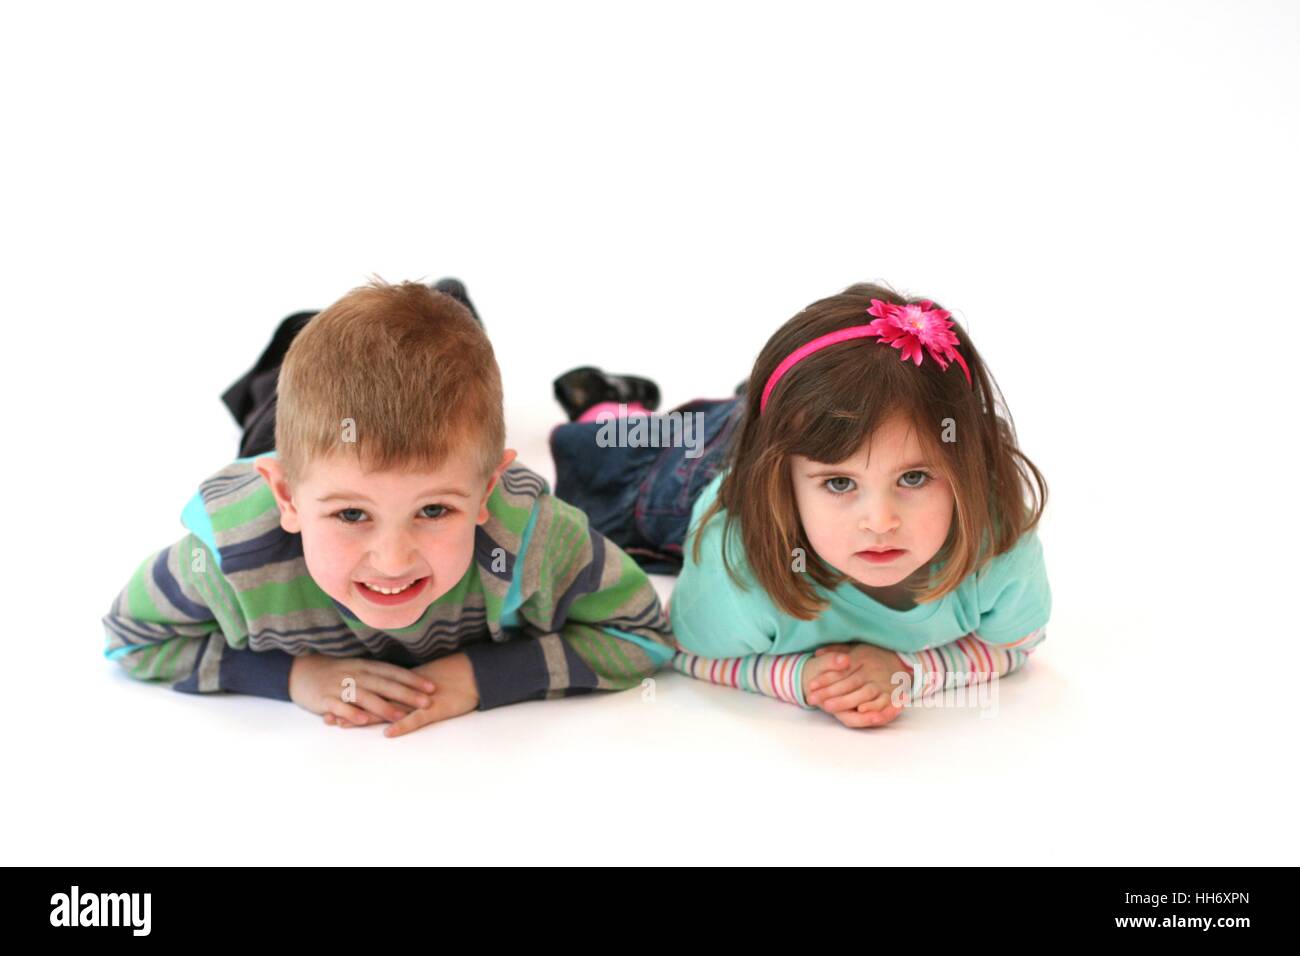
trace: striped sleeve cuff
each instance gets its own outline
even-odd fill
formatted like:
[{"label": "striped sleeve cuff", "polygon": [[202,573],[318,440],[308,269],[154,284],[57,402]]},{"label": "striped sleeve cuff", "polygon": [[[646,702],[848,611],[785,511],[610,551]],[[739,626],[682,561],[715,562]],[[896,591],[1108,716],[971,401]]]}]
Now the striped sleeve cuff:
[{"label": "striped sleeve cuff", "polygon": [[219,691],[290,701],[289,682],[294,656],[277,649],[257,651],[247,648],[233,648],[227,645],[223,636],[217,632],[209,638],[190,674],[172,685],[173,690],[184,693],[203,693]]},{"label": "striped sleeve cuff", "polygon": [[813,656],[809,653],[778,655],[756,654],[738,658],[716,659],[708,658],[686,652],[677,652],[673,658],[672,665],[675,670],[697,679],[775,698],[805,709],[813,709],[804,698],[802,686],[802,673],[807,660]]},{"label": "striped sleeve cuff", "polygon": [[1012,673],[1021,668],[1032,652],[1046,637],[1043,627],[1010,644],[991,644],[980,639],[974,632],[948,644],[913,653],[898,652],[899,658],[913,670],[912,700],[919,699],[943,691],[989,681]]},{"label": "striped sleeve cuff", "polygon": [[537,638],[521,637],[503,642],[487,641],[466,646],[462,650],[470,661],[476,684],[480,710],[546,697],[551,687],[551,679],[543,643],[549,641],[558,653],[562,653],[557,635],[543,635]]}]

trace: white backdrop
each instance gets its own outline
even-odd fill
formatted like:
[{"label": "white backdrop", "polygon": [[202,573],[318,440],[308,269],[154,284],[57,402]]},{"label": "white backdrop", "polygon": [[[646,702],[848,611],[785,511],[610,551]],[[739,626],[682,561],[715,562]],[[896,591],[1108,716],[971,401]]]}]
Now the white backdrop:
[{"label": "white backdrop", "polygon": [[[1296,863],[1294,654],[1293,404],[1300,13],[1289,3],[869,4],[396,4],[229,4],[206,13],[158,3],[48,5],[0,13],[5,364],[7,658],[2,842],[7,863],[829,862],[927,862]],[[768,335],[801,306],[856,281],[880,279],[941,301],[966,324],[1005,392],[1025,447],[1051,483],[1043,536],[1056,604],[1048,639],[1023,673],[1003,683],[996,720],[961,711],[911,711],[882,731],[848,731],[824,715],[664,673],[652,704],[631,693],[509,706],[397,738],[329,728],[293,705],[243,697],[195,698],[132,682],[102,658],[101,617],[139,560],[180,535],[179,511],[200,480],[235,455],[237,432],[218,394],[252,363],[285,313],[325,305],[374,272],[387,279],[462,277],[485,319],[504,373],[512,445],[546,474],[551,378],[578,363],[655,376],[671,404],[732,391]]]}]

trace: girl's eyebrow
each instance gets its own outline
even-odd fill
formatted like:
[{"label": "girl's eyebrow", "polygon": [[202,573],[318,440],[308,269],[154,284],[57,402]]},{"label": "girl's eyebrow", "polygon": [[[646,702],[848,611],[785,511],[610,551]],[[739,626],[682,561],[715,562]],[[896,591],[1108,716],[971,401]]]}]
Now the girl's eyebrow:
[{"label": "girl's eyebrow", "polygon": [[[809,473],[806,477],[813,478],[828,476],[837,476],[854,473],[854,469],[848,468],[834,470],[828,470],[824,469]],[[926,462],[918,462],[895,468],[893,473],[904,473],[909,471],[932,467]]]}]

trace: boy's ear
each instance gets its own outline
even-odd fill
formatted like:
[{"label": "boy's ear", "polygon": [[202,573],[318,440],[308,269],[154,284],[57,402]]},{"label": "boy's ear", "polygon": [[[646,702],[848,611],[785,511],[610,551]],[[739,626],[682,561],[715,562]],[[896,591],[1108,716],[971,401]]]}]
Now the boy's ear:
[{"label": "boy's ear", "polygon": [[505,449],[503,458],[490,477],[485,490],[476,523],[481,525],[488,520],[489,514],[487,503],[489,497],[501,475],[517,457],[517,451],[512,449]]},{"label": "boy's ear", "polygon": [[280,525],[287,533],[301,533],[301,521],[292,500],[292,494],[281,462],[273,458],[262,458],[257,461],[255,467],[273,493],[280,511]]}]

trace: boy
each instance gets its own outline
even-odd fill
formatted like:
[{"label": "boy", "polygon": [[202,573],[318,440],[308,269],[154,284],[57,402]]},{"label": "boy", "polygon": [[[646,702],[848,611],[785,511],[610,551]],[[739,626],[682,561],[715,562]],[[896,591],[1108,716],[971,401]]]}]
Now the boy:
[{"label": "boy", "polygon": [[377,281],[353,291],[308,321],[300,316],[278,374],[278,391],[258,405],[263,425],[273,414],[275,450],[240,458],[207,479],[181,515],[188,534],[141,564],[104,619],[110,657],[139,679],[162,681],[185,693],[232,691],[290,700],[342,727],[391,721],[384,734],[394,737],[431,722],[510,703],[634,686],[672,657],[670,629],[648,578],[628,556],[588,526],[586,515],[553,496],[542,478],[517,463],[505,442],[500,373],[489,341],[466,298],[409,282],[393,285]]}]

